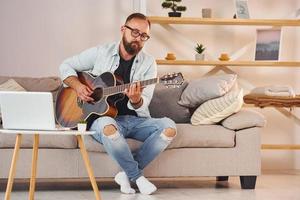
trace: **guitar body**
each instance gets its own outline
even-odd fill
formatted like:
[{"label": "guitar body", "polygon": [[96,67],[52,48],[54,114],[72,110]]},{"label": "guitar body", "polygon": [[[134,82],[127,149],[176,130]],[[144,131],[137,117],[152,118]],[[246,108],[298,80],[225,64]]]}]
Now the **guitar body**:
[{"label": "guitar body", "polygon": [[79,81],[94,90],[93,94],[91,96],[96,102],[90,103],[81,101],[77,96],[76,91],[69,87],[62,87],[58,92],[56,104],[55,108],[56,114],[56,119],[59,124],[64,127],[68,127],[73,128],[77,127],[78,122],[84,120],[88,122],[88,128],[93,121],[101,116],[109,116],[114,117],[117,115],[116,102],[125,97],[119,94],[108,96],[103,96],[103,88],[114,86],[119,82],[114,75],[110,72],[106,72],[97,77],[94,77],[89,74],[84,72],[79,72],[78,77]]},{"label": "guitar body", "polygon": [[[78,77],[79,81],[93,90],[93,94],[91,96],[94,100],[94,102],[85,102],[78,98],[75,90],[69,87],[61,87],[59,91],[57,96],[55,109],[56,117],[57,122],[63,127],[76,128],[78,123],[83,120],[87,121],[87,127],[89,128],[94,120],[102,116],[116,117],[118,112],[116,106],[117,103],[125,97],[123,93],[124,89],[128,89],[130,87],[130,83],[126,84],[123,84],[122,80],[117,77],[113,74],[109,72],[106,72],[97,77],[95,77],[87,73],[83,72],[78,72]],[[158,81],[168,86],[180,86],[183,82],[183,77],[181,73],[164,75],[162,78],[156,78],[145,80],[140,81],[142,87],[144,86],[157,83]]]}]

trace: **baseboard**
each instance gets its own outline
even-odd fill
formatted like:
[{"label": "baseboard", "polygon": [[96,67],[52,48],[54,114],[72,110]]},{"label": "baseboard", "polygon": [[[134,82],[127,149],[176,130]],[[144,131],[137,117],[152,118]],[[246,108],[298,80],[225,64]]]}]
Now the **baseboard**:
[{"label": "baseboard", "polygon": [[[151,178],[150,176],[149,180],[153,182],[157,187],[162,188],[196,188],[200,186],[207,185],[209,188],[212,184],[214,186],[226,188],[228,187],[228,183],[220,183],[216,182],[216,177],[159,177]],[[43,178],[37,178],[36,181],[36,189],[39,190],[92,190],[92,188],[88,178]],[[114,182],[113,178],[96,178],[97,184],[100,189],[105,189],[118,188],[119,186]],[[30,179],[14,179],[13,189],[14,191],[21,190],[29,190]],[[7,182],[7,179],[0,179],[0,191],[5,191]]]}]

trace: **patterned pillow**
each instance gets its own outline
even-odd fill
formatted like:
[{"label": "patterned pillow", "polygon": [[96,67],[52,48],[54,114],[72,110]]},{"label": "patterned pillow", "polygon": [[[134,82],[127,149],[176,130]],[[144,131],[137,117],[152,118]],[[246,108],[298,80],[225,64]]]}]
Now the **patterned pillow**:
[{"label": "patterned pillow", "polygon": [[198,79],[190,81],[190,82],[186,89],[184,90],[178,103],[183,106],[191,108],[196,108],[203,103],[208,100],[220,97],[227,93],[232,87],[236,81],[238,75],[234,74],[224,74],[226,75],[211,76]]},{"label": "patterned pillow", "polygon": [[240,89],[238,90],[234,90],[229,92],[223,96],[215,99],[210,100],[206,102],[199,106],[193,114],[191,119],[191,123],[194,125],[213,124],[217,123],[234,113],[238,112],[241,108],[243,104],[243,91],[244,90]]},{"label": "patterned pillow", "polygon": [[10,79],[0,85],[0,91],[27,91],[24,88],[13,79]]}]

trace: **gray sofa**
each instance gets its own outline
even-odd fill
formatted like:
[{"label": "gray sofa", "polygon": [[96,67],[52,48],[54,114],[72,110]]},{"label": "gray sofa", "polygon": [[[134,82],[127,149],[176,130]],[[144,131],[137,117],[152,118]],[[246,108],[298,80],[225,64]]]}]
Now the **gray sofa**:
[{"label": "gray sofa", "polygon": [[[172,110],[172,113],[162,113],[156,111],[162,109],[157,105],[164,105],[160,97],[161,92],[169,99],[176,99],[180,93],[180,89],[177,90],[178,95],[168,97],[168,92],[164,91],[160,92],[157,86],[153,99],[150,105],[150,110],[151,114],[156,116],[163,115],[173,118],[177,116],[182,123],[177,122],[177,136],[166,150],[145,169],[145,175],[148,177],[158,177],[162,178],[211,176],[216,177],[218,181],[227,181],[229,176],[239,176],[241,181],[241,187],[245,189],[254,189],[257,176],[261,174],[260,139],[260,135],[265,122],[264,117],[258,113],[247,110],[243,110],[227,118],[217,125],[210,125],[194,126],[183,120],[190,116],[190,113],[182,111]],[[75,136],[43,136],[40,137],[37,178],[61,180],[77,178],[81,179],[89,177],[88,176],[84,166]],[[102,178],[107,177],[113,177],[119,170],[118,166],[105,152],[103,146],[93,140],[90,136],[86,136],[84,139],[94,171],[96,177]],[[19,84],[29,91],[51,91],[55,97],[61,82],[58,77],[38,78],[23,78],[13,77]],[[5,180],[8,176],[15,140],[15,135],[0,134],[0,179]],[[28,179],[30,175],[31,159],[33,136],[24,136],[21,147],[20,156],[17,165],[16,178]],[[133,151],[139,147],[140,142],[128,139],[128,143]],[[9,79],[9,77],[0,77],[0,84]]]}]

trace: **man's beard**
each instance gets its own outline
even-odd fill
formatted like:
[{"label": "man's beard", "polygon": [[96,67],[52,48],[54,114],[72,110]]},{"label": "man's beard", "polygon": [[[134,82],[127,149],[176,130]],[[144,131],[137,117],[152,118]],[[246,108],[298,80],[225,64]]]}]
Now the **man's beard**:
[{"label": "man's beard", "polygon": [[130,42],[130,43],[126,40],[125,36],[123,36],[122,41],[123,41],[123,45],[127,53],[131,55],[136,55],[142,48],[142,47],[139,42],[135,41]]}]

